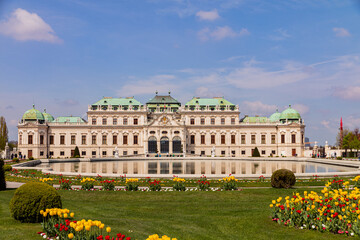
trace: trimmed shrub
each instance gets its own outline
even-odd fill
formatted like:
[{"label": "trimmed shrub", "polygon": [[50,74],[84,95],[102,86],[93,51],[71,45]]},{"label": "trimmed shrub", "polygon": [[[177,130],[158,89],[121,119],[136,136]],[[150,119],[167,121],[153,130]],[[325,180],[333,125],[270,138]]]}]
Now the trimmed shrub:
[{"label": "trimmed shrub", "polygon": [[20,162],[18,158],[13,158],[12,161],[14,163],[19,163]]},{"label": "trimmed shrub", "polygon": [[10,165],[4,165],[3,167],[4,171],[12,171],[12,166]]},{"label": "trimmed shrub", "polygon": [[32,157],[29,157],[29,160],[34,160],[34,157],[30,156]]},{"label": "trimmed shrub", "polygon": [[271,183],[272,187],[277,188],[290,188],[295,185],[296,179],[296,178],[293,172],[287,169],[279,169],[274,172],[271,177]]},{"label": "trimmed shrub", "polygon": [[260,153],[257,147],[256,146],[252,154],[252,157],[260,157]]},{"label": "trimmed shrub", "polygon": [[74,153],[72,157],[77,158],[81,157],[80,156],[80,152],[78,146],[76,146],[74,150]]},{"label": "trimmed shrub", "polygon": [[2,160],[0,160],[0,191],[2,190],[6,190],[5,172],[4,169],[4,161]]},{"label": "trimmed shrub", "polygon": [[40,211],[49,208],[61,208],[62,206],[61,197],[54,188],[45,183],[35,182],[30,182],[23,185],[16,190],[13,197],[10,202],[10,208],[11,216],[20,221],[21,222],[37,223],[42,221],[43,217],[40,213]]}]

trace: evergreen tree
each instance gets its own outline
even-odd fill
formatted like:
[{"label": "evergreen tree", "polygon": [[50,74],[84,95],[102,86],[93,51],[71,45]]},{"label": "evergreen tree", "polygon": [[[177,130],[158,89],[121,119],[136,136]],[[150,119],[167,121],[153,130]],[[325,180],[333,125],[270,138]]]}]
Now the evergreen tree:
[{"label": "evergreen tree", "polygon": [[6,142],[8,142],[8,130],[5,119],[3,116],[0,116],[0,149],[5,149]]},{"label": "evergreen tree", "polygon": [[252,157],[260,157],[260,153],[257,147],[256,146],[253,152]]},{"label": "evergreen tree", "polygon": [[79,147],[78,149],[77,145],[75,148],[73,157],[80,157]]}]

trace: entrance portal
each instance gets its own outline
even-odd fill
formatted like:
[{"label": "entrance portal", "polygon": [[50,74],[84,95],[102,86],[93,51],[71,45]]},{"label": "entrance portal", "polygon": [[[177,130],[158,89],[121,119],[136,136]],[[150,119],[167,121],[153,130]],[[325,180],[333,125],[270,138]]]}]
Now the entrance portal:
[{"label": "entrance portal", "polygon": [[182,153],[181,144],[181,138],[177,136],[173,138],[173,153]]},{"label": "entrance portal", "polygon": [[163,153],[169,153],[169,138],[167,137],[162,137],[160,140],[160,152]]},{"label": "entrance portal", "polygon": [[157,141],[156,137],[152,136],[150,138],[149,136],[148,143],[148,153],[157,153]]}]

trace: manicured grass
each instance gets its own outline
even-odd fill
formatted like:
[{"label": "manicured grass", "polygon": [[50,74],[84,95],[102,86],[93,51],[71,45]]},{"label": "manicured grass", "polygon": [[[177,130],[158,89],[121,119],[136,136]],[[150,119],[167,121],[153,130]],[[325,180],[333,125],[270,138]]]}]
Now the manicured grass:
[{"label": "manicured grass", "polygon": [[[311,190],[307,189],[246,189],[242,191],[224,192],[103,192],[67,191],[63,190],[59,191],[63,201],[63,207],[75,212],[75,219],[85,219],[100,220],[111,227],[114,233],[120,232],[135,239],[144,239],[151,234],[167,235],[181,240],[222,239],[303,239],[344,239],[344,236],[285,227],[271,221],[269,205],[272,199],[282,196],[290,195],[295,191]],[[35,233],[41,230],[41,224],[21,224],[9,217],[9,202],[14,193],[14,189],[0,192],[0,239],[42,239]]]}]

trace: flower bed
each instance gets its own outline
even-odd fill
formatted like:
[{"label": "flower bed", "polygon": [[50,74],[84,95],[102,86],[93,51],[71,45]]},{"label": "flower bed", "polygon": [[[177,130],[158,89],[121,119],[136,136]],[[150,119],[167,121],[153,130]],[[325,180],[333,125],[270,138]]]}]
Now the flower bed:
[{"label": "flower bed", "polygon": [[273,200],[270,206],[272,209],[272,220],[277,222],[286,226],[297,227],[304,229],[311,229],[325,232],[325,231],[339,234],[343,234],[353,236],[355,235],[360,236],[360,211],[359,207],[360,201],[360,190],[356,187],[350,191],[349,186],[349,182],[345,182],[340,179],[335,179],[327,183],[325,188],[319,193],[312,191],[309,194],[306,190],[301,196],[299,192],[292,196],[288,196],[284,198],[280,197],[276,200]]}]

